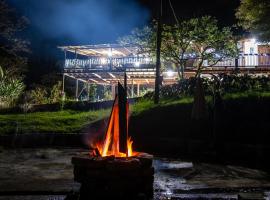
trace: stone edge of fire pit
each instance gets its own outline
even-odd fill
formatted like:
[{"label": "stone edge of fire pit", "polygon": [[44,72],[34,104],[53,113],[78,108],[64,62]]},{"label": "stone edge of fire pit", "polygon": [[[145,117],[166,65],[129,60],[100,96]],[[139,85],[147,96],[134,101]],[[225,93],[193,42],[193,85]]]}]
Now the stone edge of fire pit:
[{"label": "stone edge of fire pit", "polygon": [[105,167],[105,165],[113,163],[125,164],[129,165],[130,164],[135,164],[138,160],[142,166],[148,166],[148,167],[152,166],[153,160],[153,155],[147,153],[137,152],[137,155],[129,157],[123,157],[107,156],[103,157],[99,156],[93,156],[88,153],[84,152],[72,157],[71,162],[74,165],[83,165],[91,168],[92,167],[96,168],[97,167]]}]

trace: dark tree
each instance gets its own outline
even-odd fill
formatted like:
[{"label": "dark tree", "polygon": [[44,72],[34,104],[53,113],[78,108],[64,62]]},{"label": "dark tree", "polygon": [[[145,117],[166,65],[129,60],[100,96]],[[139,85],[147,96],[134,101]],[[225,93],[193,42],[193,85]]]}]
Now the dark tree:
[{"label": "dark tree", "polygon": [[25,17],[18,17],[14,9],[10,8],[8,4],[4,0],[0,0],[0,66],[13,72],[18,73],[25,71],[27,61],[26,54],[29,53],[29,42],[23,39],[19,36],[21,32],[25,27],[28,21]]},{"label": "dark tree", "polygon": [[241,3],[236,13],[236,16],[239,20],[239,24],[245,29],[250,31],[257,36],[260,40],[265,41],[269,41],[270,39],[270,25],[269,21],[270,17],[270,4],[269,0],[241,0]]}]

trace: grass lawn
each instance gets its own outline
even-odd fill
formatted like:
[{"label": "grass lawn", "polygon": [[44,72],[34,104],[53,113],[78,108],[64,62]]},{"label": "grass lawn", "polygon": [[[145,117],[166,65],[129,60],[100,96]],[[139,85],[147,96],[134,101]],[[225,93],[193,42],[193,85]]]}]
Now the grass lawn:
[{"label": "grass lawn", "polygon": [[66,110],[65,111],[49,112],[39,112],[24,114],[8,114],[0,115],[0,134],[16,133],[40,133],[38,132],[47,133],[45,132],[54,133],[72,133],[79,132],[85,126],[90,123],[103,118],[109,115],[109,110],[90,111],[86,112]]},{"label": "grass lawn", "polygon": [[[110,108],[106,110],[90,111],[75,111],[69,110],[53,112],[39,112],[24,114],[0,114],[0,134],[21,133],[80,133],[83,128],[89,124],[96,121],[108,116],[110,112]],[[183,119],[189,118],[191,113],[190,108],[193,101],[193,97],[187,97],[179,99],[162,99],[158,105],[155,105],[152,100],[143,99],[131,106],[131,111],[133,116],[139,119],[144,113],[148,111],[151,113],[152,111],[158,115],[169,110],[173,108],[170,112],[170,115],[174,115],[178,119],[182,118]],[[230,100],[239,102],[241,104],[242,101],[250,100],[251,104],[260,104],[261,99],[269,99],[270,93],[268,92],[246,92],[244,93],[225,94],[223,98],[226,101],[230,101]],[[211,103],[211,97],[206,97],[208,103]],[[180,110],[174,109],[179,108]]]},{"label": "grass lawn", "polygon": [[[152,100],[144,99],[134,105],[131,106],[132,115],[136,115],[135,116],[139,115],[143,112],[153,109],[158,108],[163,108],[169,106],[191,104],[193,103],[193,97],[184,97],[180,99],[161,99],[158,105],[154,104]],[[246,100],[257,101],[263,98],[270,98],[270,92],[264,92],[246,91],[248,92],[230,93],[226,94],[222,97],[224,101],[233,100],[240,100],[238,101]],[[206,96],[206,100],[210,105],[212,102],[212,97],[210,96]]]}]

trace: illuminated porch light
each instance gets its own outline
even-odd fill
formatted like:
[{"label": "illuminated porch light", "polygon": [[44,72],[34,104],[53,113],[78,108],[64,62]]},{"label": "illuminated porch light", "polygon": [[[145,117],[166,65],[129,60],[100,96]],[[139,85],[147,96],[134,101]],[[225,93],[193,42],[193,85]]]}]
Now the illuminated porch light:
[{"label": "illuminated porch light", "polygon": [[151,60],[148,56],[146,59],[145,57],[145,60],[148,64]]},{"label": "illuminated porch light", "polygon": [[112,51],[110,49],[107,53],[108,57],[112,57]]},{"label": "illuminated porch light", "polygon": [[135,62],[135,66],[138,67],[140,66],[140,62]]},{"label": "illuminated porch light", "polygon": [[253,38],[249,41],[251,41],[251,43],[256,43],[256,38]]},{"label": "illuminated porch light", "polygon": [[174,74],[175,73],[171,70],[168,70],[166,73],[168,77],[172,77]]}]

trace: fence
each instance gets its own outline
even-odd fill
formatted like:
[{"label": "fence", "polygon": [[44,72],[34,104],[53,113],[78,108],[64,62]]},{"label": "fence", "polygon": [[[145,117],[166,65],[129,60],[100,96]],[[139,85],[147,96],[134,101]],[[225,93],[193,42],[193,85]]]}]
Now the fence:
[{"label": "fence", "polygon": [[[234,59],[230,59],[218,62],[215,66],[220,67],[236,67],[234,66],[243,67],[270,67],[270,55],[268,54],[240,54],[238,58]],[[205,66],[209,65],[208,64],[206,61]]]}]

